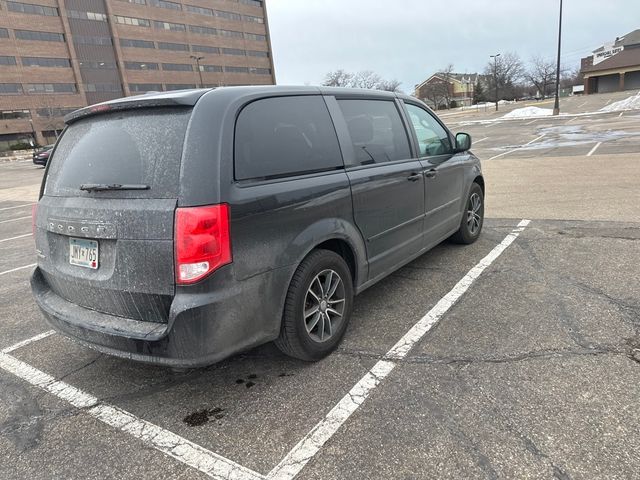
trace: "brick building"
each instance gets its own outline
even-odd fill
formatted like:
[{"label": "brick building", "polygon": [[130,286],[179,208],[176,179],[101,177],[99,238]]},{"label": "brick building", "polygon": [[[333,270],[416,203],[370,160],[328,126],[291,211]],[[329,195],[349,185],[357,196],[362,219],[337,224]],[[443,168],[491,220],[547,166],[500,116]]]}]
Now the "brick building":
[{"label": "brick building", "polygon": [[9,0],[0,0],[0,151],[15,141],[29,139],[34,134],[40,144],[51,142],[63,125],[62,116],[76,108],[111,99],[150,91],[171,90],[201,86],[274,84],[275,80],[266,12],[263,0],[26,0],[38,4]]},{"label": "brick building", "polygon": [[599,93],[604,93],[635,89],[640,89],[640,28],[622,37],[617,38],[614,42],[604,45],[594,51],[592,55],[581,59],[581,72],[584,77],[584,94]]},{"label": "brick building", "polygon": [[453,107],[472,105],[474,96],[475,88],[478,81],[484,81],[483,76],[478,74],[444,73],[437,72],[415,87],[414,96],[420,99],[435,109]]}]

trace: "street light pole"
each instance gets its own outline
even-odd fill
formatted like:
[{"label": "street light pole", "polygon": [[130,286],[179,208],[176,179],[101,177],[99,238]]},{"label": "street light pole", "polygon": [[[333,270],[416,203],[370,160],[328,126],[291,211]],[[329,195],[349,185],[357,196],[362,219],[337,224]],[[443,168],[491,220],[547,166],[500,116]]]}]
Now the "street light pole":
[{"label": "street light pole", "polygon": [[556,75],[555,92],[555,100],[553,112],[553,115],[559,115],[559,85],[560,79],[561,57],[561,47],[562,25],[562,0],[560,0],[559,28],[558,39],[557,65]]},{"label": "street light pole", "polygon": [[501,54],[499,53],[495,55],[489,55],[491,56],[489,57],[494,59],[494,73],[495,95],[495,108],[497,112],[498,110],[498,92],[497,71],[497,59]]},{"label": "street light pole", "polygon": [[203,80],[202,77],[202,72],[200,66],[200,60],[206,58],[202,56],[190,55],[190,58],[196,61],[197,68],[199,76],[200,84],[200,88],[204,88]]}]

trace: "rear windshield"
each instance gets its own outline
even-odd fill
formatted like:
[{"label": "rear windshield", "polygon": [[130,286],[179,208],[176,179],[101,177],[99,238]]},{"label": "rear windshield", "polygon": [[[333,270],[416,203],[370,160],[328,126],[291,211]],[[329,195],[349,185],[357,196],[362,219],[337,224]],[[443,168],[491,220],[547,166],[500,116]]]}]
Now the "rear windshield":
[{"label": "rear windshield", "polygon": [[[59,141],[50,165],[44,194],[54,196],[91,196],[129,198],[175,198],[178,194],[181,156],[186,129],[191,112],[191,108],[150,108],[109,113],[77,121],[67,128]],[[149,190],[90,191],[81,191],[79,186],[89,184],[149,185]]]}]

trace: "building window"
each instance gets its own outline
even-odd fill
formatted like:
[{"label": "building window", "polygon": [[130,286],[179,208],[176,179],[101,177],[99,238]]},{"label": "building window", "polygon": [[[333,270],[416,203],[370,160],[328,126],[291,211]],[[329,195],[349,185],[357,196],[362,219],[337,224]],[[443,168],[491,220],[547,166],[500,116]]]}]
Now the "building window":
[{"label": "building window", "polygon": [[76,85],[72,83],[38,83],[36,84],[26,84],[26,88],[28,93],[42,94],[59,93],[76,93]]},{"label": "building window", "polygon": [[147,27],[150,27],[150,21],[146,19],[131,17],[122,16],[116,15],[115,17],[116,23],[127,25]]},{"label": "building window", "polygon": [[208,27],[189,25],[189,31],[192,33],[200,34],[205,35],[217,35],[217,29]]},{"label": "building window", "polygon": [[86,92],[121,92],[122,90],[121,85],[117,84],[101,83],[96,83],[94,84],[85,84],[84,87]]},{"label": "building window", "polygon": [[31,117],[29,110],[5,110],[0,112],[0,119],[4,120],[19,119],[27,119]]},{"label": "building window", "polygon": [[219,47],[206,46],[200,45],[192,45],[191,48],[193,52],[200,52],[216,54],[220,54],[220,50]]},{"label": "building window", "polygon": [[218,29],[219,35],[227,37],[236,38],[243,38],[243,32],[228,30],[224,30],[220,29],[219,31]]},{"label": "building window", "polygon": [[56,58],[34,57],[22,57],[22,65],[26,67],[34,66],[41,67],[56,67],[60,68],[71,67],[69,59],[65,58]]},{"label": "building window", "polygon": [[154,42],[145,40],[132,39],[120,38],[120,44],[122,47],[143,48],[155,48]]},{"label": "building window", "polygon": [[195,88],[195,84],[166,84],[166,91],[175,90],[191,89]]},{"label": "building window", "polygon": [[87,35],[73,35],[73,40],[74,44],[95,45],[109,46],[112,45],[112,41],[111,37],[85,36]]},{"label": "building window", "polygon": [[260,41],[266,41],[266,36],[264,35],[255,34],[249,33],[245,33],[244,36],[247,40]]},{"label": "building window", "polygon": [[0,66],[6,65],[7,66],[12,65],[16,65],[16,58],[13,56],[0,56]]},{"label": "building window", "polygon": [[167,22],[159,21],[155,21],[154,19],[154,27],[157,29],[161,29],[173,31],[178,31],[182,32],[186,31],[186,28],[184,24]]},{"label": "building window", "polygon": [[60,108],[54,107],[52,108],[38,108],[36,111],[37,115],[41,117],[51,118],[54,117],[63,117],[68,114],[82,107]]},{"label": "building window", "polygon": [[161,8],[176,10],[180,11],[181,9],[182,11],[181,5],[178,3],[173,2],[165,0],[150,0],[150,4],[153,6]]},{"label": "building window", "polygon": [[262,2],[258,0],[239,0],[239,4],[240,3],[253,6],[262,7]]},{"label": "building window", "polygon": [[107,22],[107,15],[104,13],[92,12],[72,10],[67,10],[67,14],[69,18],[73,18],[80,19]]},{"label": "building window", "polygon": [[131,92],[142,93],[150,91],[162,91],[162,84],[146,83],[129,83],[129,89]]},{"label": "building window", "polygon": [[7,1],[7,8],[9,11],[47,16],[59,16],[57,8],[45,6],[26,3],[22,3],[10,1]]},{"label": "building window", "polygon": [[21,84],[17,83],[0,83],[0,95],[22,94],[23,90]]},{"label": "building window", "polygon": [[146,5],[146,1],[144,0],[119,0],[122,1],[129,3],[141,5]]},{"label": "building window", "polygon": [[243,17],[242,17],[244,21],[254,23],[264,24],[264,18],[260,17],[253,16],[247,15],[243,15]]},{"label": "building window", "polygon": [[223,68],[221,66],[215,65],[200,65],[200,70],[204,72],[222,72]]},{"label": "building window", "polygon": [[245,50],[241,49],[231,48],[222,48],[222,52],[225,56],[226,55],[245,56],[246,54]]},{"label": "building window", "polygon": [[193,71],[193,68],[191,64],[166,63],[162,63],[162,69],[166,71]]},{"label": "building window", "polygon": [[79,64],[80,68],[87,69],[116,69],[116,64],[112,62],[89,61],[80,61]]},{"label": "building window", "polygon": [[182,51],[188,51],[190,47],[186,44],[179,43],[163,42],[158,42],[158,48],[161,49],[165,50]]},{"label": "building window", "polygon": [[9,38],[8,30],[5,28],[0,28],[0,38]]},{"label": "building window", "polygon": [[25,40],[45,41],[64,42],[64,35],[59,33],[46,32],[25,30],[15,30],[16,39]]},{"label": "building window", "polygon": [[214,12],[212,9],[201,7],[189,5],[185,5],[186,10],[191,13],[200,14],[210,16],[214,16]]},{"label": "building window", "polygon": [[253,74],[264,75],[270,75],[271,73],[271,69],[267,68],[251,67],[249,67],[249,73]]},{"label": "building window", "polygon": [[228,66],[224,66],[224,71],[228,73],[249,73],[249,71],[248,67]]},{"label": "building window", "polygon": [[231,12],[224,11],[220,11],[216,10],[215,12],[215,16],[229,20],[241,21],[243,17],[239,14]]},{"label": "building window", "polygon": [[256,51],[248,50],[247,53],[248,56],[258,57],[267,58],[269,57],[269,53],[265,51]]},{"label": "building window", "polygon": [[158,63],[143,62],[125,61],[125,69],[134,70],[158,70],[159,68]]}]

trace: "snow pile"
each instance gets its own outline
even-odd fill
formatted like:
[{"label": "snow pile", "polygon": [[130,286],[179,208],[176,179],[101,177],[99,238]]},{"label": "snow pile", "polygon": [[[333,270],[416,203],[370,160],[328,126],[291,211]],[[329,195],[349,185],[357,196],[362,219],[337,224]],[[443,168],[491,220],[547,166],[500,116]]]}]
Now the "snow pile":
[{"label": "snow pile", "polygon": [[512,110],[501,118],[525,118],[532,117],[551,116],[553,112],[551,109],[545,109],[533,106]]},{"label": "snow pile", "polygon": [[640,95],[635,95],[628,98],[611,104],[604,107],[599,110],[602,112],[614,112],[632,110],[636,109],[640,109]]}]

